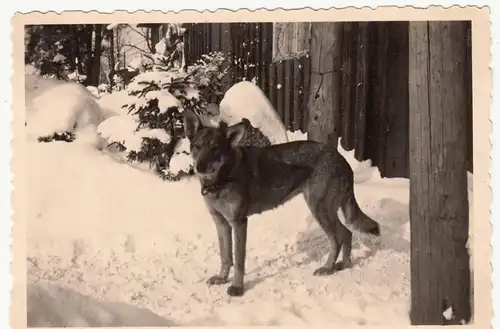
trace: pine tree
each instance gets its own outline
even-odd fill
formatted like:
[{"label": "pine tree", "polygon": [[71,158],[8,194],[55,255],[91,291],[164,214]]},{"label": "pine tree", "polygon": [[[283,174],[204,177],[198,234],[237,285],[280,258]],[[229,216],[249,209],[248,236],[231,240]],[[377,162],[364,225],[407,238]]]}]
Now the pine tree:
[{"label": "pine tree", "polygon": [[223,86],[221,82],[227,71],[227,61],[222,53],[212,53],[204,55],[200,60],[185,69],[177,66],[173,52],[169,52],[173,47],[164,47],[167,40],[163,39],[155,47],[157,53],[153,55],[154,62],[146,68],[145,72],[139,74],[127,85],[126,90],[129,95],[136,97],[134,101],[124,105],[136,126],[133,132],[134,137],[127,140],[113,140],[114,144],[127,153],[127,160],[135,162],[148,162],[163,179],[176,180],[185,175],[193,174],[189,152],[189,143],[183,136],[182,116],[183,110],[189,108],[202,116],[209,104],[222,95]]}]

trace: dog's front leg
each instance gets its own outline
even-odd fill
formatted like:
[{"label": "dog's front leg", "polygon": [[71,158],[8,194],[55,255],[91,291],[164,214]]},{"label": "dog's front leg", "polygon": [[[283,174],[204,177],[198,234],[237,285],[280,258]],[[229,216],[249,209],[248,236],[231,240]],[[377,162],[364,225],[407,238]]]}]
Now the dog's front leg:
[{"label": "dog's front leg", "polygon": [[245,265],[246,251],[247,229],[247,217],[241,217],[240,219],[231,223],[234,232],[235,262],[235,270],[234,275],[231,286],[227,290],[228,295],[233,296],[242,296],[244,292],[244,283]]},{"label": "dog's front leg", "polygon": [[221,262],[219,275],[215,275],[209,278],[206,282],[210,285],[218,285],[223,284],[228,282],[228,278],[230,270],[233,264],[232,239],[232,229],[228,222],[221,214],[214,210],[211,210],[210,212],[213,218],[216,228],[218,237],[219,247]]}]

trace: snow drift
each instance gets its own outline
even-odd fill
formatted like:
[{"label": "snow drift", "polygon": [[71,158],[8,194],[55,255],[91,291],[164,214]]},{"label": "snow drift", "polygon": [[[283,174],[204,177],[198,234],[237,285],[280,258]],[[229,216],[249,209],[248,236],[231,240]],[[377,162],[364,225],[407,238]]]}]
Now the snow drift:
[{"label": "snow drift", "polygon": [[253,126],[261,130],[264,135],[267,136],[272,144],[284,143],[288,141],[287,132],[283,124],[281,119],[261,89],[253,83],[248,81],[243,81],[234,85],[228,89],[219,105],[220,119],[231,125],[238,123],[244,118],[247,118]]},{"label": "snow drift", "polygon": [[73,132],[78,137],[82,132],[86,137],[93,136],[87,132],[94,130],[109,114],[100,107],[92,93],[86,88],[78,83],[49,79],[45,79],[32,75],[26,75],[25,91],[27,132],[28,138],[36,140],[40,137],[52,136],[55,133]]},{"label": "snow drift", "polygon": [[63,287],[44,281],[28,284],[27,291],[27,323],[28,327],[106,327],[129,326],[140,326],[146,322],[150,326],[174,326],[173,322],[169,321],[146,309],[140,308],[121,302],[105,302],[97,300],[91,297]]}]

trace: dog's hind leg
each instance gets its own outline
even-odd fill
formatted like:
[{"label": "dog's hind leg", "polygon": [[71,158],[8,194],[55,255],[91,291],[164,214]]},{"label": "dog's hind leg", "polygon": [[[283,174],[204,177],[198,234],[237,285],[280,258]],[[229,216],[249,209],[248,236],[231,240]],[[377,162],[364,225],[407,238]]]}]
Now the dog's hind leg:
[{"label": "dog's hind leg", "polygon": [[219,275],[215,275],[209,278],[206,282],[210,285],[218,285],[227,283],[230,270],[233,265],[232,237],[232,227],[228,222],[221,214],[214,210],[209,210],[215,223],[217,232],[221,262]]},{"label": "dog's hind leg", "polygon": [[[322,193],[315,195],[319,191],[310,190],[306,190],[304,194],[307,203],[314,217],[327,236],[331,246],[331,250],[324,265],[315,270],[313,274],[319,276],[330,275],[337,271],[346,268],[350,262],[352,246],[352,233],[343,225],[338,216],[337,210],[340,208],[340,198],[336,196],[332,196],[329,198]],[[343,261],[337,265],[337,261],[341,248],[343,253]]]}]

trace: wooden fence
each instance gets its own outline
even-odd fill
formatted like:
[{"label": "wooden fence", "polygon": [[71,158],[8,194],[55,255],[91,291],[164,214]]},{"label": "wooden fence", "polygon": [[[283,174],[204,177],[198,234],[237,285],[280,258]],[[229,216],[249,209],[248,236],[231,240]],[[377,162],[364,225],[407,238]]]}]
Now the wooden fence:
[{"label": "wooden fence", "polygon": [[[343,31],[340,72],[340,87],[332,91],[334,99],[339,103],[340,116],[338,136],[342,138],[342,146],[347,150],[355,150],[355,155],[358,160],[371,159],[373,165],[378,167],[383,177],[409,177],[409,125],[411,121],[409,114],[409,56],[420,56],[409,52],[409,22],[350,22],[341,24]],[[471,172],[473,168],[472,129],[472,91],[471,40],[466,38],[463,46],[467,48],[467,73],[464,77],[468,85],[469,122],[467,132],[467,158],[468,168]]]},{"label": "wooden fence", "polygon": [[272,62],[273,23],[199,23],[197,24],[185,24],[186,30],[185,38],[186,58],[188,65],[201,58],[201,55],[214,51],[221,51],[229,56],[230,62],[230,70],[225,84],[227,88],[240,81],[254,81],[263,91],[281,117],[286,127],[292,131],[299,130],[306,131],[308,122],[307,117],[307,99],[310,75],[310,58],[304,55],[299,57]]},{"label": "wooden fence", "polygon": [[[383,177],[409,177],[409,116],[408,63],[409,57],[418,54],[409,54],[408,39],[408,22],[348,22],[335,24],[341,24],[341,54],[333,67],[338,69],[332,73],[338,78],[338,84],[333,84],[331,92],[334,104],[332,111],[336,108],[338,120],[334,129],[346,150],[355,150],[355,156],[359,161],[371,159],[373,165],[378,167]],[[308,55],[272,62],[273,23],[212,23],[210,24],[185,24],[187,29],[185,39],[187,59],[188,64],[200,58],[202,54],[218,50],[230,55],[231,61],[231,72],[227,78],[227,88],[243,79],[250,80],[255,79],[281,117],[286,127],[291,130],[300,130],[306,132],[315,119],[309,117],[310,110],[308,105],[315,90],[310,90],[311,76],[315,74],[326,74],[326,72],[312,72],[311,59]],[[471,45],[468,39],[468,59],[469,74],[465,79],[470,82],[470,123],[468,131],[468,157],[469,169],[472,170],[472,92]],[[312,38],[316,37],[312,28]]]}]

